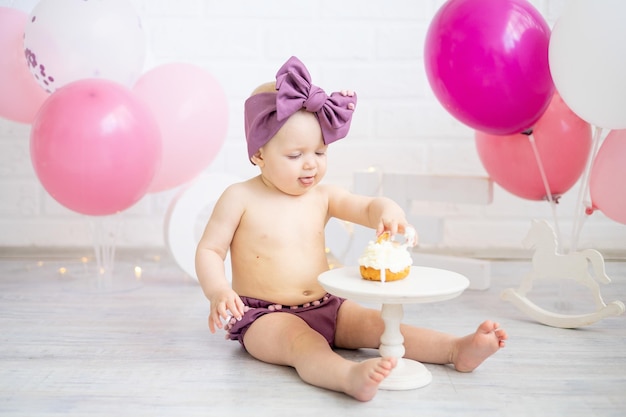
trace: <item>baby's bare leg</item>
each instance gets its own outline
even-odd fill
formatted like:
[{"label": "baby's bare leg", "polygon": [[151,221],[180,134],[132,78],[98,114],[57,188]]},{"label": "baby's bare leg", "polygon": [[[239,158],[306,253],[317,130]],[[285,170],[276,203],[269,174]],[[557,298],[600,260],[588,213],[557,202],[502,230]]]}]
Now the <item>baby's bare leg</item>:
[{"label": "baby's bare leg", "polygon": [[403,324],[402,329],[405,339],[406,357],[424,362],[442,364],[453,364],[458,371],[465,372],[470,372],[480,365],[483,361],[495,353],[504,346],[507,335],[505,331],[499,328],[498,324],[491,321],[486,321],[479,325],[476,331],[463,337],[458,337],[431,330],[420,329]]},{"label": "baby's bare leg", "polygon": [[[457,370],[465,372],[473,370],[487,358],[504,346],[508,334],[496,324],[490,321],[484,321],[475,332],[464,337],[459,337],[433,330],[406,325],[401,325],[401,331],[404,337],[405,357],[426,363],[443,364],[453,364]],[[379,311],[364,308],[353,302],[345,301],[339,312],[336,342],[338,346],[346,348],[377,348],[380,343],[380,337],[385,328]]]},{"label": "baby's bare leg", "polygon": [[254,357],[265,362],[294,367],[304,381],[316,386],[345,393],[361,401],[367,401],[373,398],[377,391],[379,385],[397,364],[395,358],[377,358],[358,363],[347,360],[332,350],[325,338],[308,326],[303,320],[289,313],[272,313],[261,317],[254,322],[245,334],[244,341],[247,350]]}]

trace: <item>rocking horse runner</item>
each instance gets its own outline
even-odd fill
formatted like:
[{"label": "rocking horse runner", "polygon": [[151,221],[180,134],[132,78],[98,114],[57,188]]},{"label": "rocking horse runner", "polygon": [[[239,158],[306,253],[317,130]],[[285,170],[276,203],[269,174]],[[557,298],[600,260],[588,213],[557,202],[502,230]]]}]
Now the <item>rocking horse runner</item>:
[{"label": "rocking horse runner", "polygon": [[[530,231],[523,242],[526,247],[534,247],[535,251],[532,260],[533,269],[523,279],[519,289],[508,288],[503,292],[502,298],[513,303],[516,307],[537,321],[550,326],[564,328],[575,328],[591,324],[603,318],[622,314],[626,309],[622,301],[613,301],[607,305],[602,298],[598,281],[606,284],[610,282],[610,278],[606,275],[603,257],[598,251],[591,249],[565,254],[559,254],[557,250],[556,234],[546,220],[541,221],[533,220]],[[590,289],[596,306],[596,311],[588,314],[572,315],[561,314],[548,311],[538,306],[528,299],[526,295],[532,289],[533,281],[540,279],[572,279]],[[589,272],[589,262],[594,272],[594,277]]]}]

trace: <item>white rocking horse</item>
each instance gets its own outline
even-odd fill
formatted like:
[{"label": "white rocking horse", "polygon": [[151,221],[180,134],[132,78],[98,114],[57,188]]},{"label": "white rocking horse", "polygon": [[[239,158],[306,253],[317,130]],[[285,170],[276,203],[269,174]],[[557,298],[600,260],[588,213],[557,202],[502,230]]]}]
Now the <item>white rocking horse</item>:
[{"label": "white rocking horse", "polygon": [[[605,271],[604,259],[598,251],[590,249],[564,254],[559,254],[557,248],[557,240],[554,231],[548,222],[544,220],[533,220],[528,234],[523,241],[524,246],[530,248],[534,247],[535,251],[532,260],[533,270],[523,278],[519,289],[509,288],[502,293],[502,299],[512,303],[523,312],[538,322],[554,327],[565,328],[576,328],[591,324],[606,317],[621,315],[626,309],[625,305],[620,301],[613,301],[607,305],[602,298],[598,281],[607,284],[610,280]],[[572,279],[588,288],[592,293],[596,308],[595,312],[587,314],[567,315],[548,311],[538,306],[529,300],[526,295],[532,289],[533,281],[539,279]],[[591,263],[594,275],[589,274],[589,263]]]}]

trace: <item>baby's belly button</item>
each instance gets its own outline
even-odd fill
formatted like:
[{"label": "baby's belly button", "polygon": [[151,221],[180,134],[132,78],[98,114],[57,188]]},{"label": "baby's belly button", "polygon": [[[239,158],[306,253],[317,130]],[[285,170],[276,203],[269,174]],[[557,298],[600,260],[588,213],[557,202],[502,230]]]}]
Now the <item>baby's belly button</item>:
[{"label": "baby's belly button", "polygon": [[305,290],[304,292],[303,290],[303,295],[305,296],[309,296],[314,292],[310,290]]}]

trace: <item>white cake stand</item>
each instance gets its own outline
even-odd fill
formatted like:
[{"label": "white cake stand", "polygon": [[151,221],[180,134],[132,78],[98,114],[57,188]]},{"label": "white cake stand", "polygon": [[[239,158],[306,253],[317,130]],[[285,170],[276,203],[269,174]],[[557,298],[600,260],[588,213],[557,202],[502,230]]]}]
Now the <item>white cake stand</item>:
[{"label": "white cake stand", "polygon": [[403,316],[403,304],[414,303],[428,303],[448,300],[458,296],[469,286],[469,280],[461,274],[443,269],[413,266],[408,277],[402,280],[384,283],[364,280],[360,275],[359,267],[347,267],[330,270],[321,274],[318,279],[325,290],[332,294],[359,302],[382,304],[381,315],[385,325],[379,350],[382,357],[398,357],[398,365],[379,387],[388,390],[405,390],[418,388],[428,385],[432,380],[432,375],[424,365],[419,362],[405,358],[404,339],[400,331],[400,326]]}]

